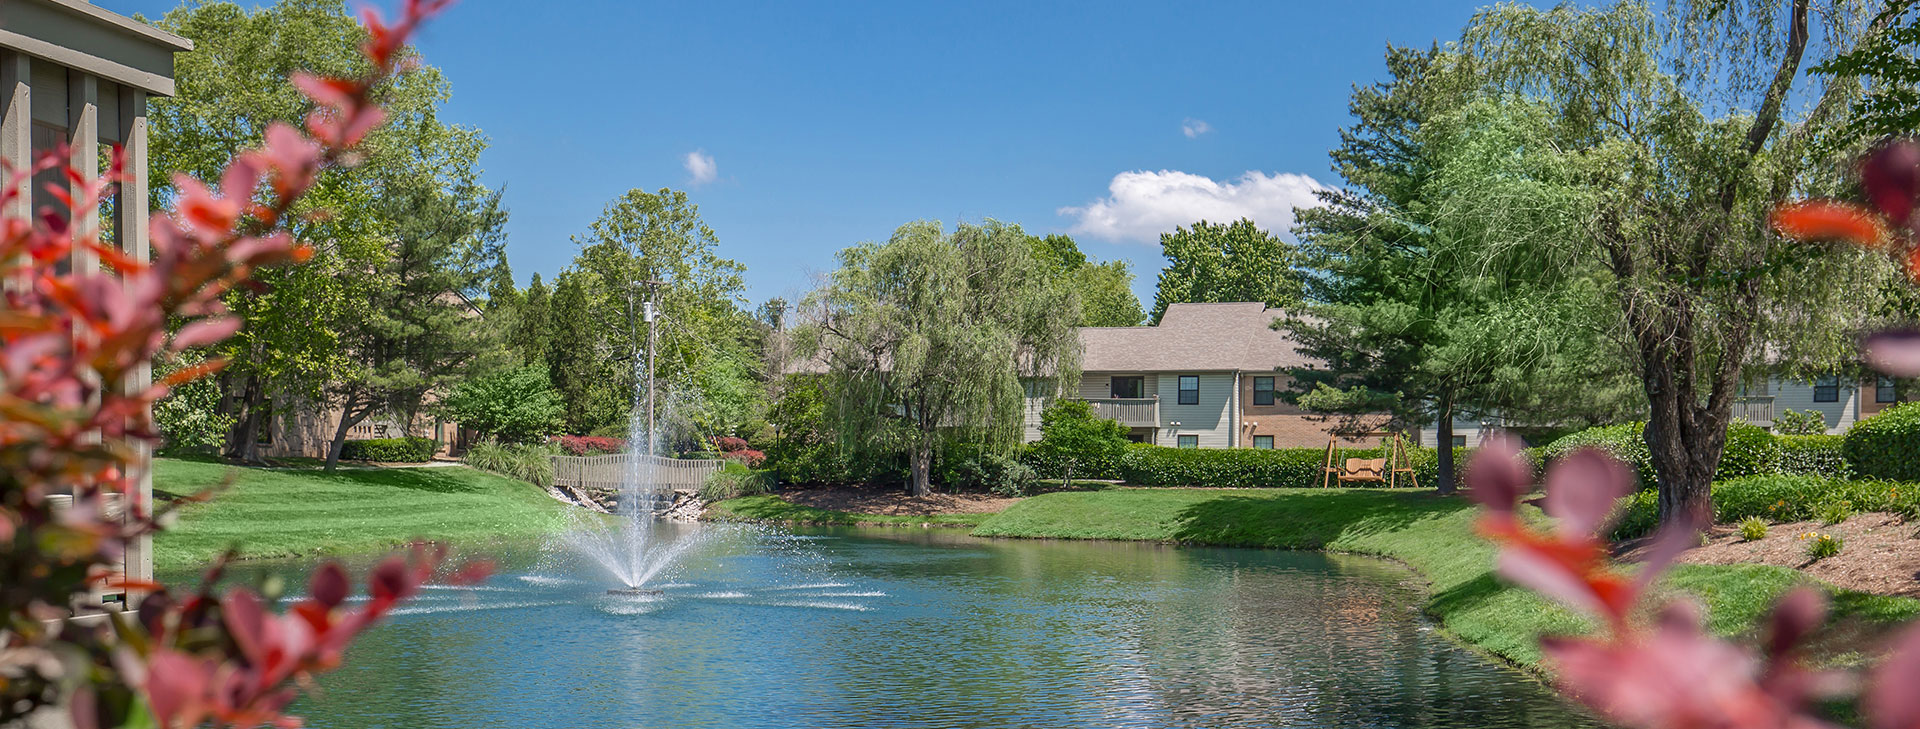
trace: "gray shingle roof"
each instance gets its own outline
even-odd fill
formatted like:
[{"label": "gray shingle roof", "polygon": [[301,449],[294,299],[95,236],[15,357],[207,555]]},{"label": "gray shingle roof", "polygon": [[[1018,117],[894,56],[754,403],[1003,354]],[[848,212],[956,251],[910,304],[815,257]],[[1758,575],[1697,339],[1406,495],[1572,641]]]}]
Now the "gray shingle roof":
[{"label": "gray shingle roof", "polygon": [[1284,333],[1272,329],[1269,324],[1284,315],[1281,310],[1269,309],[1259,301],[1228,303],[1187,303],[1170,305],[1157,326],[1127,327],[1091,327],[1079,329],[1084,351],[1081,370],[1091,372],[1244,371],[1270,371],[1278,368],[1305,367],[1309,363]]}]

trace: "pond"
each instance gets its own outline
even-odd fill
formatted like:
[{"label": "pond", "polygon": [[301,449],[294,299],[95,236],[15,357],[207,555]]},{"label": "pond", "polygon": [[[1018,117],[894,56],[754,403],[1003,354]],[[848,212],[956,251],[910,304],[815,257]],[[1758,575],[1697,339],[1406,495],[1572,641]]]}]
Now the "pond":
[{"label": "pond", "polygon": [[[314,728],[634,727],[1582,727],[1594,725],[1527,676],[1453,645],[1418,611],[1422,592],[1403,568],[1383,561],[1326,554],[1114,543],[981,540],[938,530],[819,530],[796,533],[705,525],[734,531],[712,540],[660,582],[660,596],[613,596],[596,568],[532,549],[502,549],[503,571],[479,589],[432,589],[354,647],[347,666],[319,681],[324,692],[294,706]],[[237,578],[252,579],[274,570],[304,574],[306,565],[249,565]]]}]

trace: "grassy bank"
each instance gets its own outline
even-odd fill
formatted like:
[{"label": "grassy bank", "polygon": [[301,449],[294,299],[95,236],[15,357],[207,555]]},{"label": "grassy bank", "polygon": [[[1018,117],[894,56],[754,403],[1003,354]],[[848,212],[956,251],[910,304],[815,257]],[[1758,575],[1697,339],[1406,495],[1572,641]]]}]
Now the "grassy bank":
[{"label": "grassy bank", "polygon": [[247,558],[272,558],[381,551],[419,538],[470,543],[533,538],[559,527],[565,506],[525,483],[462,467],[343,470],[330,474],[317,470],[266,470],[170,459],[156,459],[154,479],[157,498],[189,494],[234,477],[233,485],[209,502],[184,506],[174,527],[155,539],[156,570],[190,569],[206,563],[227,547],[237,545]]},{"label": "grassy bank", "polygon": [[[1519,665],[1533,667],[1540,660],[1536,637],[1546,633],[1582,633],[1588,627],[1581,618],[1529,592],[1507,587],[1492,572],[1494,549],[1471,533],[1476,508],[1462,498],[1441,498],[1427,491],[1344,490],[1244,490],[1117,489],[1108,491],[1049,494],[1027,499],[984,522],[973,534],[999,537],[1141,540],[1207,545],[1330,550],[1391,558],[1407,564],[1431,583],[1427,610],[1458,638]],[[1724,635],[1751,631],[1780,593],[1805,580],[1798,572],[1780,567],[1681,565],[1664,585],[1698,595],[1707,608],[1711,628]],[[1884,623],[1920,617],[1920,601],[1835,591],[1836,621],[1852,623]]]},{"label": "grassy bank", "polygon": [[706,518],[723,521],[747,521],[802,525],[841,526],[919,526],[925,524],[943,527],[975,527],[987,521],[994,514],[974,513],[919,515],[880,515],[831,510],[795,504],[773,495],[759,495],[728,500],[709,505]]}]

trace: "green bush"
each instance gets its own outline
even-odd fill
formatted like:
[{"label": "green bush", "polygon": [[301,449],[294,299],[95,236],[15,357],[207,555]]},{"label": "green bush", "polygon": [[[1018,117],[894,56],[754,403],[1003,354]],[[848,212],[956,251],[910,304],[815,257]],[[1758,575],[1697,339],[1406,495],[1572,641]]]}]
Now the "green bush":
[{"label": "green bush", "polygon": [[[1594,447],[1607,452],[1634,468],[1640,489],[1652,489],[1657,483],[1650,452],[1643,438],[1644,424],[1635,423],[1595,427],[1566,436],[1546,446],[1542,453],[1549,463],[1583,447]],[[1750,424],[1737,422],[1729,425],[1726,444],[1716,475],[1718,479],[1738,478],[1769,473],[1777,459],[1774,437],[1763,429]]]},{"label": "green bush", "polygon": [[386,462],[417,463],[430,461],[437,446],[433,439],[422,437],[406,437],[359,440],[347,440],[342,444],[341,458],[347,460]]},{"label": "green bush", "polygon": [[540,365],[530,365],[471,378],[461,383],[440,405],[441,410],[465,427],[506,442],[537,442],[561,430],[565,408],[562,396],[552,385],[545,367]]},{"label": "green bush", "polygon": [[[169,388],[168,394],[154,403],[152,410],[153,421],[163,440],[162,449],[169,454],[219,453],[228,431],[237,422],[234,416],[217,412],[221,395],[219,382],[213,378],[201,378]],[[202,364],[206,357],[197,350],[172,354],[159,354],[154,361],[154,380],[160,380],[178,371]]]},{"label": "green bush", "polygon": [[1766,537],[1770,526],[1766,520],[1758,517],[1747,517],[1740,522],[1738,528],[1741,538],[1745,541],[1757,541]]},{"label": "green bush", "polygon": [[[1715,482],[1712,487],[1716,523],[1735,523],[1752,516],[1774,522],[1792,522],[1819,519],[1832,515],[1832,505],[1843,505],[1849,513],[1870,512],[1912,514],[1920,510],[1920,484],[1869,480],[1860,481],[1803,476],[1762,475]],[[1651,533],[1657,524],[1655,491],[1644,491],[1622,500],[1622,512],[1614,531],[1615,538],[1632,538]]]},{"label": "green bush", "polygon": [[1781,435],[1774,438],[1774,461],[1768,471],[1773,474],[1815,476],[1844,479],[1852,476],[1854,471],[1846,456],[1844,435]]},{"label": "green bush", "polygon": [[699,489],[699,496],[708,503],[729,499],[768,493],[774,488],[774,478],[769,472],[762,470],[755,470],[737,462],[729,461],[722,469],[710,475]]},{"label": "green bush", "polygon": [[1128,445],[1126,427],[1113,420],[1097,416],[1089,403],[1077,400],[1060,400],[1041,413],[1041,439],[1027,447],[1022,459],[1038,476],[1046,478],[1083,478],[1102,479],[1118,477],[1119,460]]},{"label": "green bush", "polygon": [[1030,492],[1036,479],[1035,470],[1024,463],[1016,454],[996,451],[968,443],[950,443],[940,451],[933,465],[931,480],[955,491],[986,491],[1009,496],[1023,496]]},{"label": "green bush", "polygon": [[1822,533],[1812,534],[1808,541],[1806,552],[1807,556],[1815,561],[1835,556],[1841,552],[1844,546],[1844,540],[1839,537]]},{"label": "green bush", "polygon": [[[1126,448],[1120,459],[1119,476],[1130,484],[1145,486],[1183,486],[1221,488],[1294,488],[1321,487],[1326,451],[1318,448],[1280,449],[1182,449],[1136,443]],[[1434,449],[1409,448],[1408,459],[1421,487],[1437,487],[1438,453]],[[1343,465],[1346,458],[1383,458],[1382,448],[1341,449],[1336,456],[1336,466]],[[1464,473],[1470,449],[1455,448],[1456,473]],[[1399,478],[1399,485],[1411,486],[1403,473]]]},{"label": "green bush", "polygon": [[543,443],[530,444],[526,443],[505,444],[490,439],[474,444],[464,455],[464,460],[471,467],[517,479],[543,487],[553,484],[553,466],[552,457],[565,454],[557,446]]},{"label": "green bush", "polygon": [[1824,415],[1817,410],[1796,411],[1784,408],[1774,419],[1772,425],[1774,433],[1781,435],[1818,435],[1827,433],[1827,426]]},{"label": "green bush", "polygon": [[1846,457],[1856,473],[1864,477],[1906,481],[1920,481],[1920,403],[1904,403],[1889,408],[1852,426],[1845,435],[1844,447]]},{"label": "green bush", "polygon": [[1831,500],[1821,505],[1817,510],[1817,516],[1822,523],[1829,526],[1843,523],[1854,514],[1853,507],[1850,501],[1842,499],[1843,500]]}]

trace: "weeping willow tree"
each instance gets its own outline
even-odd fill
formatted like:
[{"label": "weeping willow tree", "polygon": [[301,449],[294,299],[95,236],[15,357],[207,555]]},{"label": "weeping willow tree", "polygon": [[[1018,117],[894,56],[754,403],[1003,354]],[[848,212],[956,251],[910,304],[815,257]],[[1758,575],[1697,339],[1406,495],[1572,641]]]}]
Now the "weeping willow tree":
[{"label": "weeping willow tree", "polygon": [[1064,383],[1078,379],[1079,344],[1074,325],[1081,315],[1077,294],[1056,282],[1019,227],[990,221],[980,225],[962,224],[949,235],[938,221],[920,221],[901,226],[885,244],[859,244],[840,252],[841,267],[807,300],[800,340],[828,370],[830,421],[840,440],[855,457],[907,455],[912,495],[928,495],[933,454],[943,436],[970,439],[985,445],[1010,447],[1018,441],[1028,395],[1051,396]]},{"label": "weeping willow tree", "polygon": [[1546,10],[1503,4],[1481,12],[1438,62],[1481,99],[1453,119],[1451,154],[1437,173],[1454,199],[1437,201],[1441,219],[1476,238],[1487,266],[1520,258],[1545,262],[1545,269],[1596,275],[1618,317],[1616,335],[1633,364],[1647,402],[1646,439],[1657,476],[1660,516],[1695,518],[1712,514],[1709,486],[1721,457],[1733,405],[1752,363],[1817,371],[1853,360],[1852,343],[1886,268],[1869,257],[1784,241],[1768,230],[1767,213],[1776,201],[1810,191],[1832,191],[1847,166],[1820,142],[1840,130],[1859,83],[1808,75],[1807,69],[1885,30],[1864,4],[1837,0],[1675,0],[1656,12],[1636,2],[1595,9],[1566,5]]}]

